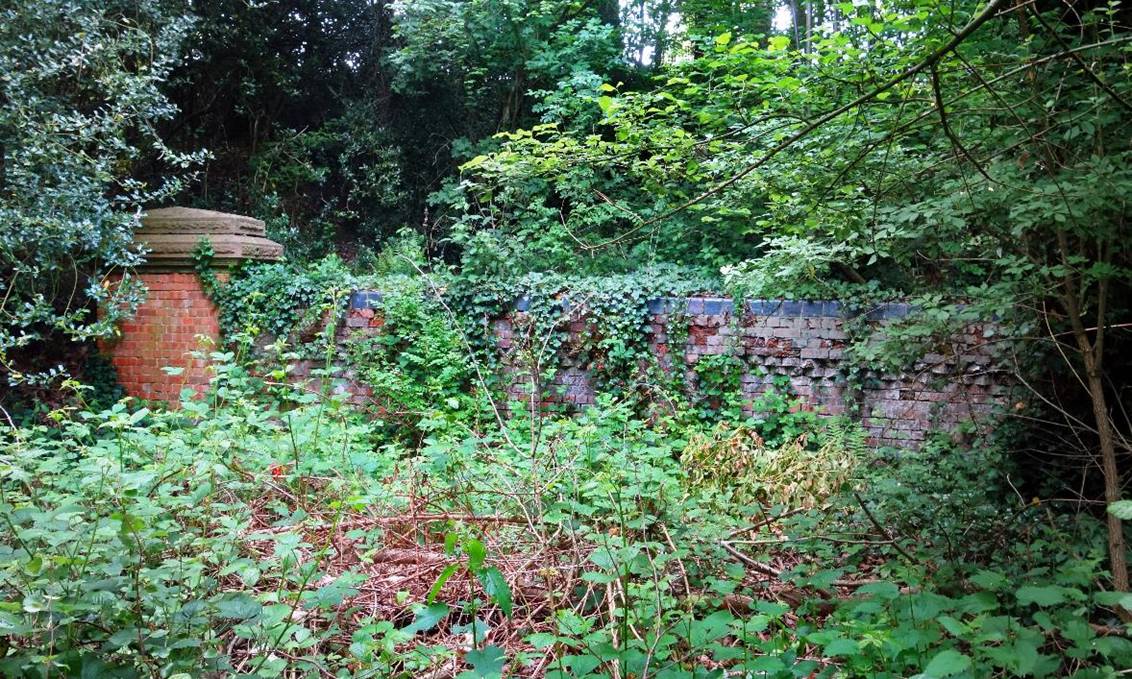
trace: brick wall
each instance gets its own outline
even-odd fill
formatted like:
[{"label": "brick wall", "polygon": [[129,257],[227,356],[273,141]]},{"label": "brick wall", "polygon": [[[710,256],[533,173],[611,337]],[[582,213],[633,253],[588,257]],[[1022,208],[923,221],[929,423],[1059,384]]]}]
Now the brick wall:
[{"label": "brick wall", "polygon": [[[666,370],[685,370],[684,383],[695,390],[695,365],[706,356],[728,354],[742,359],[741,393],[749,404],[779,379],[788,380],[791,390],[816,412],[828,415],[850,414],[862,422],[875,444],[915,447],[933,430],[956,432],[963,423],[984,421],[1004,400],[1007,391],[978,325],[951,339],[941,352],[924,355],[898,373],[856,375],[857,389],[850,389],[844,352],[847,346],[846,323],[853,316],[838,302],[748,301],[738,319],[731,299],[693,298],[686,300],[651,300],[643,333],[651,351]],[[209,382],[207,368],[188,354],[219,339],[218,313],[205,294],[195,273],[146,273],[141,276],[150,293],[134,319],[122,325],[122,339],[104,346],[128,394],[175,403],[186,385],[202,392]],[[491,322],[503,369],[511,378],[506,390],[511,401],[545,407],[555,404],[578,407],[595,403],[595,380],[584,354],[577,349],[594,330],[580,310],[567,325],[568,335],[553,363],[558,367],[551,384],[539,385],[532,400],[530,353],[524,351],[525,305],[520,301],[515,312]],[[360,290],[351,297],[348,311],[336,334],[340,343],[382,332],[381,293]],[[350,366],[344,364],[331,389],[359,405],[374,405],[377,395],[355,379]],[[904,304],[884,304],[868,311],[866,319],[882,332],[884,324],[915,312]],[[299,362],[293,374],[299,379],[309,376],[315,363]],[[170,376],[161,369],[168,366],[185,368],[181,375]]]},{"label": "brick wall", "polygon": [[[863,423],[874,444],[916,448],[932,430],[957,432],[965,422],[988,422],[983,416],[997,410],[1006,395],[1005,382],[997,370],[980,326],[971,326],[948,342],[944,351],[924,355],[900,372],[887,374],[871,372],[856,376],[860,389],[851,389],[844,352],[847,345],[846,322],[855,316],[838,302],[748,301],[738,319],[731,299],[693,298],[686,300],[650,300],[647,326],[642,330],[653,353],[668,370],[681,369],[672,356],[682,354],[685,383],[695,389],[696,375],[692,367],[705,356],[727,354],[740,357],[745,368],[740,380],[742,394],[749,404],[780,378],[789,381],[790,389],[817,413],[829,415],[849,414]],[[515,312],[490,324],[501,355],[501,364],[512,377],[507,389],[509,398],[520,403],[559,404],[574,407],[592,404],[596,396],[593,376],[584,356],[576,351],[582,337],[593,332],[581,312],[567,323],[568,336],[554,362],[559,368],[550,384],[544,385],[533,400],[530,353],[519,350],[530,343],[524,339],[525,305],[521,299]],[[339,335],[340,341],[380,332],[380,294],[371,292],[355,293]],[[865,320],[883,333],[883,325],[916,312],[905,304],[883,304],[867,311]],[[364,387],[352,383],[348,367],[334,388],[362,404],[370,398]]]},{"label": "brick wall", "polygon": [[[218,342],[220,334],[218,311],[206,295],[196,273],[158,272],[144,272],[137,275],[148,290],[145,302],[139,307],[134,318],[121,323],[119,339],[102,343],[102,350],[110,359],[127,394],[140,398],[165,401],[172,404],[179,402],[181,389],[188,386],[201,393],[209,384],[209,374],[203,361],[191,358],[190,353],[199,349],[208,350]],[[170,375],[163,371],[164,367],[184,368],[180,375]]]}]

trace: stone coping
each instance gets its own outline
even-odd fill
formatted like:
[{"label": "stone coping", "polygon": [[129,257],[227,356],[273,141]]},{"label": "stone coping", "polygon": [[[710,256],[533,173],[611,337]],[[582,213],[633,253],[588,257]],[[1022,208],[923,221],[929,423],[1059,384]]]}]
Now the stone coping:
[{"label": "stone coping", "polygon": [[212,244],[214,264],[221,266],[244,260],[276,260],[282,258],[283,246],[266,238],[264,222],[250,217],[192,208],[173,207],[150,210],[142,216],[141,226],[135,233],[135,241],[146,250],[144,270],[181,270],[193,267],[193,256],[201,240],[206,239]]},{"label": "stone coping", "polygon": [[[756,316],[796,318],[854,318],[863,314],[870,320],[882,320],[903,318],[916,311],[917,306],[901,302],[882,303],[861,308],[834,300],[794,300],[773,299],[769,300],[746,300],[744,306],[747,313]],[[726,315],[734,313],[735,305],[733,299],[718,297],[690,297],[686,298],[664,297],[646,301],[649,313],[655,315],[681,312],[688,315]],[[349,309],[379,308],[383,298],[382,292],[373,290],[357,290],[350,295]],[[525,313],[530,307],[530,298],[521,297],[515,300],[514,310]],[[557,305],[564,311],[570,310],[569,298],[561,298]]]},{"label": "stone coping", "polygon": [[202,209],[179,207],[150,209],[142,215],[139,234],[190,234],[207,235],[212,234],[243,235],[266,238],[265,223],[261,220],[247,216]]}]

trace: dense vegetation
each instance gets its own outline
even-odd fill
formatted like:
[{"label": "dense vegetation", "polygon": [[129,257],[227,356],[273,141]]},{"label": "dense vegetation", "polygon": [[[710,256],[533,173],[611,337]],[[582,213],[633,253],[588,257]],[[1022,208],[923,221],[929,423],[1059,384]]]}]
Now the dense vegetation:
[{"label": "dense vegetation", "polygon": [[[1132,520],[1129,328],[1132,294],[1132,15],[1121,3],[975,0],[822,3],[712,0],[217,0],[37,0],[0,7],[0,510],[0,672],[3,676],[666,677],[1124,676],[1132,663],[1126,520]],[[850,379],[905,367],[974,321],[993,320],[985,335],[1016,395],[986,428],[935,433],[920,450],[875,449],[853,418],[819,418],[782,385],[747,404],[736,389],[743,361],[722,356],[694,366],[695,390],[655,360],[641,338],[646,298],[708,291],[743,298],[839,298],[851,307],[900,298],[918,310],[906,320],[852,336]],[[143,297],[129,275],[145,256],[132,241],[142,209],[172,203],[254,214],[288,250],[286,262],[241,266],[222,284],[200,267],[221,314],[226,344],[207,355],[214,377],[208,394],[171,407],[123,399],[96,347]],[[555,357],[565,341],[566,297],[580,301],[593,330],[577,350],[592,356],[600,403],[577,413],[506,406],[487,324],[523,297],[529,307],[520,354]],[[383,334],[342,347],[332,336],[350,290],[382,290]],[[361,410],[333,394],[343,364],[376,394]],[[316,364],[314,379],[296,384],[290,373],[299,359]],[[536,384],[558,368],[552,358],[531,363]]]}]

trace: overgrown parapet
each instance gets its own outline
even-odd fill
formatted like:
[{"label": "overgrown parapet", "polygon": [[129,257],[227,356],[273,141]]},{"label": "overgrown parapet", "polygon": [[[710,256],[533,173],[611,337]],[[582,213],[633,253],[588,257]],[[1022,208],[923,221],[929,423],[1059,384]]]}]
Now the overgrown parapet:
[{"label": "overgrown parapet", "polygon": [[[560,299],[552,338],[536,324],[525,300],[519,299],[511,312],[485,322],[501,391],[510,405],[533,410],[561,407],[568,409],[589,406],[606,390],[650,389],[659,405],[672,397],[688,397],[698,408],[719,414],[731,406],[748,414],[773,395],[794,397],[818,415],[847,416],[862,423],[874,445],[917,447],[935,430],[962,437],[994,420],[990,416],[1005,403],[1009,383],[996,365],[993,324],[965,321],[941,336],[905,329],[917,321],[917,308],[902,302],[859,307],[833,301],[748,300],[739,305],[727,298],[691,297],[650,299],[637,337],[605,337],[584,303]],[[337,339],[342,343],[382,333],[381,294],[361,290],[353,294]],[[356,402],[376,397],[367,385],[357,384],[347,388]],[[621,359],[615,354],[628,344],[644,347],[644,356],[625,350]],[[620,360],[620,373],[611,375],[610,364]]]}]

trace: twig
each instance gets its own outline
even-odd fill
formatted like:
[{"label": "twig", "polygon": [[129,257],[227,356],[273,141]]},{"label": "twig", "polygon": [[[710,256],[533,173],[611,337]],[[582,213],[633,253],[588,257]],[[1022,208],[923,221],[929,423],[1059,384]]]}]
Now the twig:
[{"label": "twig", "polygon": [[869,509],[864,501],[856,490],[853,490],[853,494],[864,512],[871,522],[881,534],[892,540],[892,547],[912,564],[920,563],[915,559],[895,541],[895,539],[880,523]]}]

